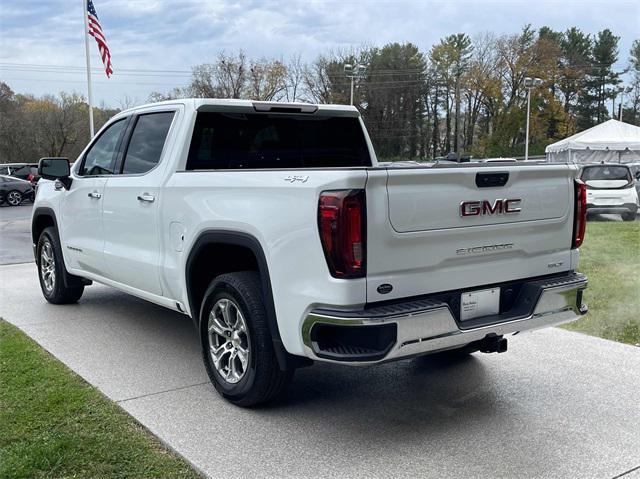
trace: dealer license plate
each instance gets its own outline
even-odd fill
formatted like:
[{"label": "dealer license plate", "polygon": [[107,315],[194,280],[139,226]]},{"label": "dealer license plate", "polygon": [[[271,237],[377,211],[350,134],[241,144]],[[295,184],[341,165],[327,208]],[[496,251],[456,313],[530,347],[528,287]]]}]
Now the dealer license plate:
[{"label": "dealer license plate", "polygon": [[460,318],[462,321],[484,316],[498,314],[499,312],[500,292],[500,288],[493,288],[489,289],[461,293],[461,303]]}]

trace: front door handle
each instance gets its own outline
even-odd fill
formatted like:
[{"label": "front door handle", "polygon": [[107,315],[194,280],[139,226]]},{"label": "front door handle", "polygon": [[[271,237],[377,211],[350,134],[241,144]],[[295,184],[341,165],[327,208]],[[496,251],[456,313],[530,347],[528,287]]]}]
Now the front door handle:
[{"label": "front door handle", "polygon": [[88,195],[89,198],[98,199],[100,199],[102,195],[98,192],[96,191],[92,191],[94,192],[90,192]]},{"label": "front door handle", "polygon": [[151,203],[155,201],[155,197],[153,195],[146,193],[141,194],[143,195],[138,195],[137,199],[142,202]]}]

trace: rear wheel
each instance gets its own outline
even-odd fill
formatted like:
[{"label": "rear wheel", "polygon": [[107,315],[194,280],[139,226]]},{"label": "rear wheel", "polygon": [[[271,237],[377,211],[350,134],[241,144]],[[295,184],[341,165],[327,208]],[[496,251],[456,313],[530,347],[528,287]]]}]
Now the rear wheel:
[{"label": "rear wheel", "polygon": [[268,402],[284,392],[291,380],[294,371],[283,371],[279,368],[267,322],[259,275],[255,272],[236,272],[221,275],[214,279],[205,294],[200,316],[200,330],[204,362],[209,378],[220,395],[238,406],[249,407]]},{"label": "rear wheel", "polygon": [[40,236],[37,247],[37,262],[40,284],[43,295],[48,302],[55,304],[66,304],[78,302],[84,291],[84,285],[78,283],[77,278],[69,275],[66,271],[57,232],[54,227],[48,227],[43,230]]},{"label": "rear wheel", "polygon": [[21,192],[16,190],[11,190],[13,191],[8,192],[6,196],[6,200],[5,201],[11,206],[17,206],[21,204],[23,200],[23,196]]},{"label": "rear wheel", "polygon": [[636,213],[634,212],[625,212],[627,213],[622,213],[621,216],[623,221],[634,221],[636,218]]}]

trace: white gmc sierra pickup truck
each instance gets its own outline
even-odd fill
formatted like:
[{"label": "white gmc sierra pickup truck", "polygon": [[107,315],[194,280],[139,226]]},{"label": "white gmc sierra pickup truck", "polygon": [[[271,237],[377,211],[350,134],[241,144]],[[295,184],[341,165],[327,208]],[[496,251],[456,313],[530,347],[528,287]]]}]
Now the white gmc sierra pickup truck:
[{"label": "white gmc sierra pickup truck", "polygon": [[49,303],[75,303],[93,280],[190,316],[200,335],[205,368],[218,393],[237,405],[250,406],[265,402],[285,389],[295,369],[318,360],[360,366],[449,350],[495,352],[506,351],[505,335],[573,320],[587,311],[581,297],[588,280],[576,270],[585,227],[586,191],[573,165],[497,163],[423,165],[379,163],[358,110],[347,106],[194,99],[157,103],[117,113],[98,133],[71,168],[65,158],[42,159],[39,168],[41,176],[32,216],[32,236],[42,292]]}]

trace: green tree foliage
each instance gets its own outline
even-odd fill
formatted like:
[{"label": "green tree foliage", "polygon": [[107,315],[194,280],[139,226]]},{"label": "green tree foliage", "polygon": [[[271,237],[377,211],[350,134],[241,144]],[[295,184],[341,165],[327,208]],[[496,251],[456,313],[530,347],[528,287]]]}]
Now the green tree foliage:
[{"label": "green tree foliage", "polygon": [[615,36],[608,28],[599,32],[593,42],[593,46],[589,60],[590,64],[587,69],[584,85],[579,100],[579,120],[578,127],[582,129],[590,127],[609,118],[609,114],[606,105],[607,100],[614,98],[617,94],[617,88],[620,81],[620,72],[616,72],[613,68],[614,63],[618,60],[618,45],[619,37]]},{"label": "green tree foliage", "polygon": [[434,98],[436,104],[441,100],[445,113],[445,123],[446,127],[444,148],[447,152],[454,151],[459,154],[462,141],[460,120],[461,114],[461,84],[464,76],[469,70],[471,62],[473,47],[471,39],[464,33],[449,35],[432,48],[430,55],[433,67],[433,76],[443,90],[438,99]]},{"label": "green tree foliage", "polygon": [[592,42],[590,36],[584,33],[579,29],[572,27],[565,32],[560,42],[561,50],[560,65],[562,74],[559,86],[565,112],[575,115],[576,111],[578,95],[583,90],[587,72],[591,65],[591,60]]},{"label": "green tree foliage", "polygon": [[383,157],[406,157],[413,158],[422,154],[424,147],[424,119],[425,107],[424,100],[426,59],[416,46],[410,43],[403,44],[393,43],[380,48],[371,49],[369,53],[369,66],[366,80],[360,89],[359,99],[364,118],[369,128],[379,155]]},{"label": "green tree foliage", "polygon": [[640,126],[640,39],[635,39],[630,50],[629,67],[630,73],[632,76],[632,80],[630,85],[624,89],[624,93],[628,99],[628,106],[623,109],[623,120]]}]

